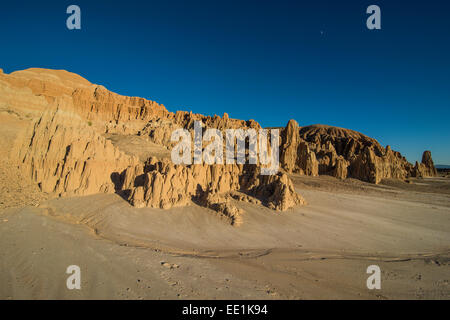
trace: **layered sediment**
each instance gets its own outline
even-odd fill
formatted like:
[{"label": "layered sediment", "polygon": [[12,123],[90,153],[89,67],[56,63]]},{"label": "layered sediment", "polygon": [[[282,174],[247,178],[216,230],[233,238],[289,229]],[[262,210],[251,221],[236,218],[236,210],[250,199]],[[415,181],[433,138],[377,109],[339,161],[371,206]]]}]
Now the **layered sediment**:
[{"label": "layered sediment", "polygon": [[376,140],[351,130],[319,125],[300,127],[295,120],[290,120],[285,128],[281,128],[280,145],[280,172],[270,176],[261,175],[261,165],[254,164],[177,165],[168,160],[151,157],[144,160],[125,152],[106,139],[105,134],[138,135],[169,151],[175,143],[171,141],[171,134],[176,129],[182,128],[192,132],[196,121],[201,122],[204,128],[225,129],[261,130],[261,126],[256,121],[232,119],[226,113],[222,116],[206,116],[184,111],[170,112],[162,105],[147,99],[116,94],[77,75],[63,70],[29,69],[8,74],[0,73],[0,112],[16,118],[24,127],[15,133],[13,146],[7,152],[13,162],[44,192],[53,196],[80,196],[106,192],[118,192],[134,206],[166,209],[176,206],[184,206],[196,203],[221,213],[237,226],[242,222],[242,210],[236,205],[241,201],[261,204],[273,210],[284,211],[307,202],[294,190],[289,174],[297,174],[314,176],[326,174],[341,179],[354,178],[373,183],[378,183],[385,178],[405,179],[411,176],[422,177],[436,176],[436,171],[429,151],[425,152],[421,162],[413,166],[399,153],[389,147],[383,148]]},{"label": "layered sediment", "polygon": [[436,176],[436,171],[429,151],[425,152],[421,164],[416,163],[415,167],[410,163],[398,152],[392,150],[388,145],[385,149],[374,139],[352,130],[322,125],[315,125],[300,128],[296,120],[290,120],[282,133],[282,150],[280,159],[282,168],[288,172],[309,175],[330,175],[340,179],[353,178],[377,184],[383,179],[390,178],[405,180],[409,177],[414,176],[429,177]]}]

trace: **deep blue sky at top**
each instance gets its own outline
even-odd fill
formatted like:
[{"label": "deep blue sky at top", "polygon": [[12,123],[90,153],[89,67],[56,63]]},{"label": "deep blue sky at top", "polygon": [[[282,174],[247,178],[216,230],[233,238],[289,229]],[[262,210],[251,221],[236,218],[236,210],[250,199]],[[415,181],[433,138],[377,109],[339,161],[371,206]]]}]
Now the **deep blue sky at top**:
[{"label": "deep blue sky at top", "polygon": [[[209,115],[229,113],[232,118],[255,119],[264,126],[284,126],[292,117],[302,125],[318,123],[339,126],[360,131],[402,152],[411,161],[419,160],[424,149],[432,150],[435,162],[450,164],[450,132],[448,125],[450,118],[450,1],[443,0],[413,1],[390,0],[332,1],[197,0],[173,1],[110,1],[97,0],[23,1],[17,0],[0,3],[0,66],[6,73],[30,67],[41,67],[69,70],[120,94],[145,97],[163,104],[171,111],[186,110]],[[80,5],[82,15],[82,30],[72,32],[66,28],[66,7],[71,4]],[[366,8],[372,4],[380,5],[382,14],[382,30],[372,32],[366,28]]]}]

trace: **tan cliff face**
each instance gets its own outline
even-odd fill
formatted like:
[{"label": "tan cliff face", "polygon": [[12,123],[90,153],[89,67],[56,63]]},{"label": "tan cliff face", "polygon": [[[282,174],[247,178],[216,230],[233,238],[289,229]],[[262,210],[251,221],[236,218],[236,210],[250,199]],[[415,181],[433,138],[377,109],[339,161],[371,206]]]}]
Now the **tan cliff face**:
[{"label": "tan cliff face", "polygon": [[240,219],[241,212],[232,203],[232,199],[253,203],[261,204],[273,210],[284,211],[299,205],[306,204],[305,200],[297,194],[288,176],[281,173],[270,176],[259,175],[259,168],[255,165],[239,165],[235,164],[223,165],[218,164],[212,165],[175,165],[169,160],[160,161],[155,158],[151,158],[143,165],[131,166],[121,175],[121,188],[131,204],[137,207],[147,207],[167,209],[176,207],[189,205],[192,201],[222,213],[234,221]]},{"label": "tan cliff face", "polygon": [[129,166],[138,164],[137,158],[128,156],[116,148],[107,140],[86,124],[86,122],[74,112],[59,108],[55,110],[47,110],[35,124],[24,144],[20,151],[19,160],[23,168],[39,186],[42,191],[60,196],[87,195],[104,192],[115,192],[114,180],[110,176],[115,172],[121,172]]},{"label": "tan cliff face", "polygon": [[25,122],[24,129],[16,136],[14,147],[10,151],[15,162],[43,191],[51,196],[80,196],[106,192],[125,192],[131,205],[140,207],[168,208],[196,203],[217,211],[228,217],[234,225],[240,225],[242,210],[235,207],[234,201],[245,201],[263,204],[274,210],[285,210],[305,202],[295,191],[288,177],[281,174],[268,179],[259,175],[257,166],[227,165],[201,165],[183,166],[151,158],[143,162],[136,157],[122,151],[105,138],[105,133],[128,134],[146,136],[162,148],[170,146],[170,135],[175,128],[185,128],[192,131],[194,121],[201,121],[205,127],[221,129],[234,128],[261,128],[254,120],[247,121],[231,119],[227,115],[210,117],[188,112],[170,113],[161,105],[146,99],[122,96],[111,92],[101,86],[95,85],[77,75],[65,71],[30,69],[9,74],[0,74],[0,106],[11,112],[17,113],[19,117],[29,116]]},{"label": "tan cliff face", "polygon": [[261,204],[273,210],[284,211],[307,202],[295,191],[288,174],[294,173],[315,176],[325,174],[342,179],[351,177],[374,183],[380,182],[383,178],[405,179],[409,176],[432,176],[436,174],[430,152],[425,152],[421,163],[413,167],[399,153],[383,147],[375,140],[352,130],[318,125],[301,128],[295,120],[290,120],[280,134],[280,173],[270,176],[260,175],[260,165],[175,165],[171,161],[154,157],[140,159],[131,152],[113,144],[106,136],[110,134],[121,136],[133,135],[143,137],[162,150],[161,154],[167,153],[174,144],[169,140],[174,129],[183,128],[192,132],[195,121],[200,121],[205,128],[228,129],[262,129],[256,121],[232,119],[227,115],[211,117],[184,111],[170,112],[162,105],[146,99],[119,95],[92,83],[78,75],[62,70],[29,69],[8,74],[0,73],[0,114],[5,115],[5,123],[15,123],[11,130],[11,144],[5,147],[7,154],[32,181],[44,192],[52,196],[79,196],[107,192],[121,193],[133,206],[140,207],[167,208],[195,203],[219,212],[225,216],[236,226],[242,222],[242,210],[235,205],[240,201]]},{"label": "tan cliff face", "polygon": [[71,109],[84,118],[90,121],[94,127],[98,127],[99,131],[116,131],[122,133],[135,133],[139,130],[150,120],[168,117],[169,113],[164,106],[153,101],[142,98],[123,96],[112,92],[100,85],[91,84],[89,81],[76,74],[62,70],[53,70],[32,68],[26,70],[13,72],[8,75],[0,75],[0,81],[5,81],[11,88],[23,88],[30,89],[33,95],[37,97],[44,97],[50,105],[55,104],[58,97],[69,97],[72,101]]}]

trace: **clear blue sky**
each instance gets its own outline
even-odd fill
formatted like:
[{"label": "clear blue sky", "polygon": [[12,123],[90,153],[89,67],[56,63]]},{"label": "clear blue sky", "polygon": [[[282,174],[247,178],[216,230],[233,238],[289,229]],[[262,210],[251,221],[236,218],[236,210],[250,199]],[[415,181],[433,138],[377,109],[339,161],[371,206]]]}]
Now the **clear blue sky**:
[{"label": "clear blue sky", "polygon": [[[228,113],[235,118],[256,120],[264,126],[284,126],[292,117],[302,125],[319,123],[343,127],[360,131],[401,152],[411,161],[420,160],[423,149],[431,149],[435,163],[450,164],[450,1],[411,1],[390,0],[386,1],[295,1],[233,0],[139,1],[135,0],[119,1],[94,0],[24,1],[17,0],[0,3],[0,66],[6,73],[30,67],[41,67],[69,70],[120,94],[146,97],[163,104],[170,110],[187,110],[210,115]],[[80,5],[82,15],[82,30],[71,31],[66,28],[66,7],[71,4]],[[366,28],[366,7],[374,3],[381,7],[382,30],[371,31]]]}]

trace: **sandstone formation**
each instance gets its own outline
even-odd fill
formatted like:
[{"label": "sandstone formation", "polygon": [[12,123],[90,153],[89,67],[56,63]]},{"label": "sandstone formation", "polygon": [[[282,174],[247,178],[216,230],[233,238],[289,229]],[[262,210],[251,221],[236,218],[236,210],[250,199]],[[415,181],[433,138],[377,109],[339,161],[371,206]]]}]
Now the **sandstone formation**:
[{"label": "sandstone formation", "polygon": [[299,173],[305,175],[318,176],[318,166],[319,164],[316,158],[316,154],[310,150],[310,147],[300,136],[298,123],[294,120],[290,120],[287,125],[282,134],[280,165],[288,172]]},{"label": "sandstone formation", "polygon": [[[305,204],[303,198],[296,193],[291,181],[286,174],[267,176],[259,175],[259,168],[255,165],[205,165],[175,165],[169,161],[159,161],[152,157],[144,166],[129,167],[123,174],[123,181],[122,190],[129,194],[128,198],[131,204],[137,207],[150,207],[167,209],[172,207],[188,205],[192,200],[229,216],[236,216],[240,212],[229,203],[230,198],[255,203],[261,203],[274,210],[284,211],[297,205]],[[242,192],[245,196],[236,196],[236,191]],[[249,200],[253,197],[255,201]]]},{"label": "sandstone formation", "polygon": [[392,151],[388,146],[382,153],[377,153],[374,148],[366,147],[356,156],[356,158],[350,165],[350,175],[355,178],[374,183],[378,183],[385,178],[392,178],[404,180],[411,175],[411,165],[397,152]]},{"label": "sandstone formation", "polygon": [[219,194],[207,189],[207,190],[200,195],[198,199],[199,203],[203,206],[207,208],[211,209],[222,214],[229,219],[231,225],[240,226],[243,222],[242,214],[244,214],[244,210],[238,208],[233,204],[231,199],[233,195],[229,194]]},{"label": "sandstone formation", "polygon": [[259,130],[261,127],[257,122],[251,119],[247,121],[235,119],[230,119],[226,112],[222,117],[216,115],[212,117],[185,111],[178,111],[175,113],[169,113],[166,118],[158,118],[148,121],[141,131],[138,132],[139,135],[149,136],[154,143],[162,145],[170,148],[174,145],[170,141],[171,134],[175,129],[182,128],[187,130],[192,133],[194,129],[194,125],[195,121],[200,121],[203,125],[204,128],[224,130],[227,129],[252,129]]},{"label": "sandstone formation", "polygon": [[424,151],[422,158],[422,160],[420,164],[416,161],[413,171],[413,176],[418,177],[433,177],[437,176],[437,171],[435,167],[431,156],[431,152],[429,151]]},{"label": "sandstone formation", "polygon": [[375,140],[355,131],[322,125],[316,125],[299,128],[296,121],[290,120],[282,133],[282,153],[280,157],[280,163],[284,171],[309,175],[330,175],[342,179],[350,177],[373,183],[379,183],[382,179],[389,178],[404,180],[411,176],[419,175],[432,176],[436,175],[432,165],[431,154],[424,155],[423,165],[416,165],[416,170],[399,152],[393,151],[388,145],[385,149]]},{"label": "sandstone formation", "polygon": [[284,211],[297,205],[305,204],[305,200],[296,192],[288,174],[297,174],[314,176],[326,174],[342,179],[350,177],[378,184],[384,178],[405,179],[410,176],[427,177],[436,175],[430,151],[425,152],[421,163],[414,167],[399,153],[383,147],[375,140],[355,131],[320,125],[300,127],[295,120],[290,120],[280,135],[280,165],[282,169],[278,174],[266,176],[260,174],[261,166],[257,164],[175,165],[169,160],[152,157],[140,159],[127,149],[127,153],[107,140],[108,135],[127,135],[140,136],[163,149],[166,155],[175,143],[170,141],[173,130],[182,128],[192,132],[196,121],[202,122],[203,128],[228,129],[262,129],[256,121],[232,119],[226,113],[222,116],[207,116],[184,111],[170,112],[162,105],[147,99],[123,96],[112,92],[102,86],[93,84],[80,76],[63,70],[50,70],[34,68],[7,74],[0,70],[0,113],[12,117],[19,124],[11,135],[15,144],[6,151],[23,173],[34,181],[42,191],[51,196],[79,196],[105,192],[118,192],[135,207],[168,208],[196,203],[221,213],[235,225],[241,224],[243,211],[236,204],[243,201],[263,205],[274,210]]},{"label": "sandstone formation", "polygon": [[29,140],[25,140],[25,144],[20,153],[19,159],[23,168],[39,186],[41,190],[47,193],[53,193],[60,196],[86,195],[104,192],[115,192],[113,173],[122,171],[129,166],[137,164],[137,159],[128,156],[112,146],[111,142],[98,134],[91,128],[76,113],[58,109],[56,110],[47,110],[34,126]]},{"label": "sandstone formation", "polygon": [[247,121],[232,119],[227,115],[210,117],[181,111],[174,113],[169,112],[161,105],[146,99],[122,96],[111,92],[101,86],[92,84],[80,76],[61,70],[29,69],[8,74],[0,73],[0,92],[4,93],[0,100],[0,107],[23,118],[28,117],[26,128],[16,139],[16,148],[11,151],[20,168],[36,183],[42,191],[54,196],[78,196],[104,192],[120,192],[126,194],[131,204],[137,207],[167,208],[188,205],[194,202],[219,212],[229,218],[232,224],[237,225],[241,223],[242,210],[234,205],[233,201],[245,201],[262,204],[275,210],[285,210],[305,202],[295,191],[288,177],[280,174],[269,178],[259,175],[259,165],[195,165],[189,166],[175,165],[168,161],[159,161],[155,157],[142,162],[136,157],[125,154],[111,143],[104,135],[114,133],[148,136],[151,142],[171,148],[170,136],[174,129],[183,128],[193,131],[194,121],[201,121],[205,128],[227,129],[232,128],[261,128],[253,119]]}]

